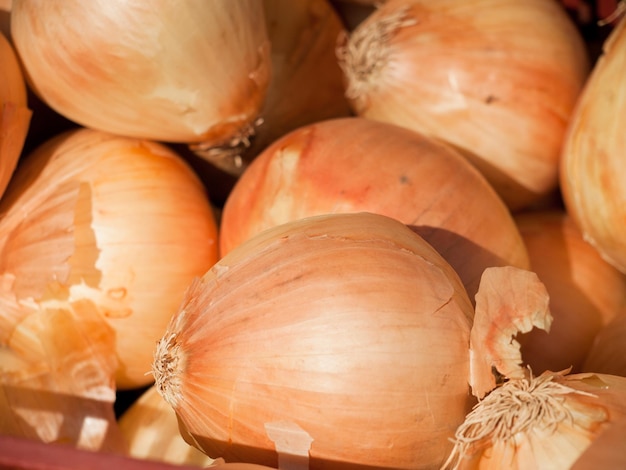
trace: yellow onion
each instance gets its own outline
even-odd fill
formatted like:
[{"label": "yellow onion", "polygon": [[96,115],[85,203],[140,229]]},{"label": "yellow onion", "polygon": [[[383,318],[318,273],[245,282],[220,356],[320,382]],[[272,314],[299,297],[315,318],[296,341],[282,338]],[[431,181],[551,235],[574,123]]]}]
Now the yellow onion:
[{"label": "yellow onion", "polygon": [[[158,345],[153,368],[158,390],[175,410],[191,441],[213,458],[277,466],[277,453],[285,452],[309,458],[309,469],[327,468],[323,465],[369,465],[373,468],[426,468],[439,460],[450,447],[444,436],[461,422],[470,405],[468,348],[473,309],[457,275],[432,247],[400,222],[380,215],[361,213],[325,215],[303,219],[267,230],[233,250],[190,287],[181,306]],[[278,449],[276,443],[292,434],[290,448]]]},{"label": "yellow onion", "polygon": [[23,148],[28,131],[32,112],[28,109],[26,86],[20,64],[12,45],[4,34],[0,32],[0,197],[2,196],[15,169]]},{"label": "yellow onion", "polygon": [[528,206],[553,191],[558,185],[558,161],[566,126],[589,69],[587,49],[580,33],[558,1],[532,0],[471,0],[389,0],[382,5],[340,43],[338,53],[346,78],[346,93],[358,115],[399,125],[437,137],[457,147],[482,172],[512,210]]},{"label": "yellow onion", "polygon": [[135,387],[149,383],[152,379],[145,374],[150,368],[153,345],[162,333],[191,279],[205,272],[217,259],[217,231],[216,222],[205,188],[183,159],[167,147],[156,143],[117,136],[84,128],[67,131],[44,143],[25,158],[0,203],[0,304],[0,344],[6,344],[13,329],[18,327],[29,309],[38,308],[50,301],[57,302],[90,301],[115,331],[118,360],[116,383],[119,388]]},{"label": "yellow onion", "polygon": [[120,431],[128,445],[128,453],[132,458],[160,461],[178,465],[192,465],[200,467],[207,467],[216,461],[184,441],[179,430],[176,414],[169,404],[158,394],[155,386],[150,386],[121,416],[118,422]]},{"label": "yellow onion", "polygon": [[[455,436],[455,447],[446,464],[441,468],[460,470],[499,470],[504,469],[569,470],[586,449],[615,423],[619,425],[626,419],[626,378],[604,374],[568,374],[548,371],[541,375],[508,381],[492,391],[468,415],[465,421],[458,429]],[[618,468],[599,466],[595,468]]]},{"label": "yellow onion", "polygon": [[622,131],[622,123],[626,121],[626,93],[621,83],[626,70],[626,18],[622,18],[603,46],[603,54],[598,60],[580,97],[569,127],[562,154],[560,181],[566,208],[579,226],[586,240],[596,248],[606,260],[626,273],[626,239],[624,235],[624,221],[626,217],[626,163],[623,152],[626,145],[626,137]]},{"label": "yellow onion", "polygon": [[593,371],[615,375],[626,376],[626,307],[618,312],[612,320],[598,331],[594,338],[593,343],[586,356],[582,367],[583,371]]},{"label": "yellow onion", "polygon": [[302,127],[279,139],[260,154],[239,179],[227,198],[222,215],[219,241],[221,254],[225,255],[245,240],[264,229],[302,217],[327,213],[369,211],[395,218],[411,226],[443,255],[459,274],[472,300],[483,271],[488,266],[512,265],[527,269],[529,262],[521,236],[507,208],[485,179],[452,148],[417,133],[389,124],[361,118],[353,117],[328,120]]},{"label": "yellow onion", "polygon": [[147,5],[144,1],[100,0],[89,1],[69,0],[57,4],[46,0],[14,0],[11,12],[11,34],[33,90],[54,110],[81,125],[125,136],[171,142],[200,143],[206,147],[235,144],[246,137],[258,116],[266,91],[270,74],[269,45],[263,17],[263,4],[256,0],[227,0],[179,2],[156,0]]},{"label": "yellow onion", "polygon": [[[236,176],[240,175],[250,161],[269,144],[282,135],[300,126],[324,119],[350,115],[351,111],[343,91],[343,76],[336,59],[335,50],[336,40],[343,28],[340,18],[327,0],[263,0],[268,36],[271,44],[271,63],[272,75],[263,106],[260,112],[260,122],[252,136],[233,149],[209,149],[208,152],[214,154],[210,159],[221,161],[223,169]],[[196,149],[199,155],[203,153],[201,149]]]},{"label": "yellow onion", "polygon": [[[531,268],[545,284],[550,296],[550,306],[553,322],[549,332],[534,330],[520,339],[523,358],[536,375],[548,370],[563,370],[571,367],[574,372],[579,372],[596,334],[621,310],[626,308],[626,276],[602,258],[594,248],[584,240],[580,231],[569,216],[561,209],[522,212],[516,215],[515,219],[530,255]],[[603,371],[587,369],[593,372]]]},{"label": "yellow onion", "polygon": [[126,445],[116,422],[113,405],[116,398],[113,374],[117,365],[115,354],[115,334],[90,302],[81,300],[66,303],[47,301],[44,306],[31,304],[31,310],[12,332],[6,344],[0,346],[0,435],[18,437],[51,444],[62,444],[85,450],[126,454]]},{"label": "yellow onion", "polygon": [[326,214],[298,219],[263,231],[235,248],[190,286],[181,305],[156,348],[153,369],[157,389],[176,411],[184,438],[210,456],[283,468],[281,460],[301,461],[310,470],[333,467],[349,469],[374,468],[428,469],[443,462],[452,445],[447,438],[460,423],[474,401],[468,385],[479,397],[493,388],[493,367],[515,376],[520,366],[520,355],[510,354],[511,335],[546,322],[545,291],[533,273],[511,267],[489,267],[482,276],[486,283],[475,312],[483,317],[476,331],[473,307],[455,270],[421,237],[399,221],[382,215],[362,212],[347,214]]}]

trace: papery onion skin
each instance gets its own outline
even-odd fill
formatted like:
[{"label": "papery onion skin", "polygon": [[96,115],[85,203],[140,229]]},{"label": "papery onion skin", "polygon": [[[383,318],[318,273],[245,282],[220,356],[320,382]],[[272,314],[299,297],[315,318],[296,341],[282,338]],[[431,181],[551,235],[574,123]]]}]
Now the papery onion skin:
[{"label": "papery onion skin", "polygon": [[540,200],[558,186],[558,163],[563,138],[569,118],[589,70],[589,60],[581,34],[558,2],[541,0],[518,1],[466,0],[396,0],[386,2],[363,22],[337,49],[346,77],[346,92],[357,115],[393,123],[437,137],[457,147],[483,173],[512,210],[518,210]]},{"label": "papery onion skin", "polygon": [[237,182],[227,198],[222,215],[220,233],[220,252],[222,257],[245,240],[267,228],[302,217],[327,213],[369,211],[395,218],[411,226],[441,253],[459,274],[472,300],[477,289],[483,270],[489,266],[511,265],[522,268],[529,267],[528,255],[518,230],[507,208],[486,180],[452,148],[412,131],[394,125],[356,117],[323,121],[302,127],[277,140],[259,155]]},{"label": "papery onion skin", "polygon": [[26,83],[15,50],[4,33],[0,33],[0,198],[5,190],[20,158],[29,128],[32,112],[28,107]]},{"label": "papery onion skin", "polygon": [[624,155],[626,140],[623,130],[623,124],[626,120],[626,93],[622,84],[626,69],[626,17],[623,17],[603,45],[603,53],[596,63],[578,102],[570,123],[562,151],[560,181],[565,206],[580,228],[586,240],[596,248],[607,261],[626,273],[626,239],[624,235],[624,222],[626,218],[626,166]]},{"label": "papery onion skin", "polygon": [[[550,310],[554,319],[549,332],[534,330],[519,339],[523,358],[536,375],[548,370],[563,370],[571,367],[573,372],[579,372],[595,336],[602,327],[611,321],[619,311],[626,308],[626,276],[602,258],[594,247],[585,241],[578,227],[567,213],[561,209],[529,211],[516,214],[515,219],[527,247],[531,262],[531,269],[536,272],[547,288],[550,296]],[[586,369],[592,372],[603,371]]]},{"label": "papery onion skin", "polygon": [[254,124],[263,101],[271,72],[268,43],[261,2],[254,0],[226,0],[179,2],[156,0],[147,5],[141,0],[97,0],[91,1],[69,0],[58,3],[45,0],[14,0],[11,12],[11,33],[33,89],[51,108],[81,125],[125,136],[169,142],[202,143],[207,146],[224,145]]},{"label": "papery onion skin", "polygon": [[281,422],[299,429],[309,446],[309,470],[336,465],[342,468],[432,468],[440,463],[450,444],[444,436],[464,417],[473,399],[469,394],[469,331],[474,311],[457,274],[429,244],[400,222],[375,213],[326,214],[302,219],[266,230],[234,249],[191,286],[157,348],[153,368],[158,389],[174,408],[191,441],[211,455],[230,461],[244,461],[276,467],[274,442],[268,437],[268,426]]},{"label": "papery onion skin", "polygon": [[39,303],[56,299],[89,299],[115,330],[119,365],[116,376],[117,388],[133,388],[148,384],[152,379],[146,373],[150,368],[153,347],[180,301],[187,284],[195,277],[205,272],[217,259],[217,225],[206,190],[196,175],[177,154],[164,145],[81,128],[65,132],[44,143],[27,156],[12,180],[0,205],[0,276],[2,280],[2,301],[6,303],[0,336],[2,342],[20,320],[19,305],[13,319],[6,318],[13,295],[18,303]]}]

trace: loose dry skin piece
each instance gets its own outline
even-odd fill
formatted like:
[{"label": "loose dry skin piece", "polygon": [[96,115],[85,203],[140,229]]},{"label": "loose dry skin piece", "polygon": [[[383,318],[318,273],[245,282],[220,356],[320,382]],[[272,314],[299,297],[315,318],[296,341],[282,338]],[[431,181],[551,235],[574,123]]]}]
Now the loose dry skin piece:
[{"label": "loose dry skin piece", "polygon": [[42,442],[68,444],[82,449],[126,453],[126,445],[118,429],[113,408],[115,397],[114,373],[117,366],[115,350],[115,334],[98,313],[94,305],[87,301],[68,303],[51,301],[46,305],[33,310],[11,331],[6,346],[0,347],[0,430],[2,434],[38,440]]},{"label": "loose dry skin piece", "polygon": [[484,271],[476,298],[475,316],[470,339],[471,368],[470,384],[474,395],[481,399],[497,385],[497,378],[520,379],[525,376],[519,344],[515,338],[516,334],[529,332],[533,327],[549,330],[552,319],[549,309],[549,297],[544,285],[535,273],[510,267],[489,268]]}]

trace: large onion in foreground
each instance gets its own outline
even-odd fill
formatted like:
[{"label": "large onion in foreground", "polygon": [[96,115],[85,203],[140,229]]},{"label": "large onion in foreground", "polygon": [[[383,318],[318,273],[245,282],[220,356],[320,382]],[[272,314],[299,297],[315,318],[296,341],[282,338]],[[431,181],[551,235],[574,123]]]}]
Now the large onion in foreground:
[{"label": "large onion in foreground", "polygon": [[474,310],[456,273],[430,245],[400,222],[380,215],[363,213],[325,215],[303,219],[269,229],[233,250],[191,286],[158,346],[153,367],[158,389],[177,412],[186,438],[214,458],[276,466],[280,452],[308,457],[310,470],[336,465],[345,468],[427,469],[441,463],[452,447],[448,439],[464,417],[472,401],[469,391],[469,338]]},{"label": "large onion in foreground", "polygon": [[418,133],[386,123],[355,117],[332,119],[301,127],[276,141],[261,153],[238,180],[228,197],[222,214],[220,236],[220,251],[223,256],[247,239],[265,229],[303,217],[328,213],[369,211],[392,217],[411,226],[444,256],[460,276],[472,300],[484,269],[490,266],[510,265],[526,269],[529,264],[525,246],[508,209],[482,175],[452,148]]},{"label": "large onion in foreground", "polygon": [[457,274],[433,247],[403,223],[381,214],[363,213],[315,215],[270,228],[238,246],[190,286],[181,305],[156,348],[153,369],[157,389],[176,411],[184,438],[213,457],[289,468],[280,461],[297,460],[311,470],[326,468],[359,469],[369,468],[430,469],[442,464],[451,448],[450,436],[464,418],[470,404],[496,387],[498,377],[522,377],[521,356],[513,337],[536,326],[544,329],[550,322],[546,289],[534,273],[509,266],[484,269],[474,309]]},{"label": "large onion in foreground", "polygon": [[580,228],[586,240],[596,248],[605,259],[622,271],[626,273],[626,238],[623,233],[626,223],[626,160],[624,152],[626,145],[626,134],[623,130],[626,122],[626,88],[623,84],[626,73],[626,17],[623,17],[603,46],[603,54],[598,60],[579,100],[568,130],[562,153],[560,181],[566,207]]}]

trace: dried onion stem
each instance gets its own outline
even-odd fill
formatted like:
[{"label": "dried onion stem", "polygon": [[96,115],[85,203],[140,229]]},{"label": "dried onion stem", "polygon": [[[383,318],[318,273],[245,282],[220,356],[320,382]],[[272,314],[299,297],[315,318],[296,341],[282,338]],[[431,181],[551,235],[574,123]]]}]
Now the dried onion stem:
[{"label": "dried onion stem", "polygon": [[389,41],[397,32],[400,28],[417,24],[417,20],[408,16],[408,6],[399,9],[382,18],[378,22],[365,23],[362,27],[355,30],[350,37],[345,33],[340,36],[337,54],[340,66],[347,78],[347,83],[345,93],[347,98],[353,100],[364,100],[368,93],[377,86],[381,79],[381,73],[388,64],[390,54]]}]

